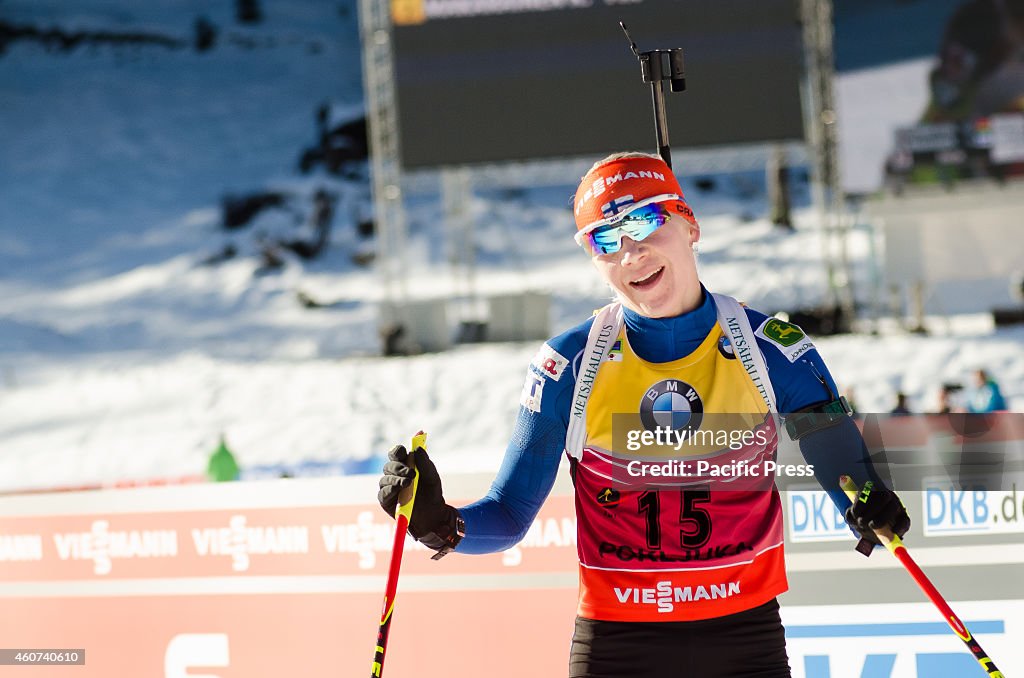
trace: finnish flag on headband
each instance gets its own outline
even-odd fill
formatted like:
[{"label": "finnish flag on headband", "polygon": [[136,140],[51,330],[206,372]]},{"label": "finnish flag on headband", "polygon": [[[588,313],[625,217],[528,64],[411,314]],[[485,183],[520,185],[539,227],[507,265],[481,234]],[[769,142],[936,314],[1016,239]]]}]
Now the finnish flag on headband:
[{"label": "finnish flag on headband", "polygon": [[607,218],[617,215],[624,209],[632,205],[635,201],[633,195],[624,195],[609,202],[602,205],[601,210],[604,217]]}]

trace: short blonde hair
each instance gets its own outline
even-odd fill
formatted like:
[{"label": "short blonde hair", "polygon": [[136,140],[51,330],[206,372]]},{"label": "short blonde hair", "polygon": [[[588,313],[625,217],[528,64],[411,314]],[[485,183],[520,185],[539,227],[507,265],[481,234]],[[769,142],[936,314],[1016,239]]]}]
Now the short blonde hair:
[{"label": "short blonde hair", "polygon": [[605,164],[616,160],[628,158],[645,158],[663,160],[661,156],[657,154],[633,151],[626,151],[613,153],[595,162],[585,174],[585,176],[597,168]]}]

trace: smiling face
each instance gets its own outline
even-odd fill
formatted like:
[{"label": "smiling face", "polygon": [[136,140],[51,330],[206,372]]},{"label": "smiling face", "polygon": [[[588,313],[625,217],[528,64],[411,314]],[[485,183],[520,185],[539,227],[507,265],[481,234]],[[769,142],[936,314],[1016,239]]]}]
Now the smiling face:
[{"label": "smiling face", "polygon": [[[682,190],[672,170],[660,156],[640,153],[615,153],[594,164],[578,185],[574,200],[574,210],[578,241],[589,251],[598,250],[591,260],[606,282],[614,289],[625,306],[642,315],[653,318],[672,317],[697,308],[701,301],[702,293],[696,269],[693,246],[699,238],[700,230],[692,211],[686,203]],[[650,204],[661,205],[670,218],[651,233],[651,221],[639,213]],[[617,235],[629,232],[635,237],[624,236],[619,250],[605,254],[599,252],[615,249]],[[610,234],[599,230],[622,224],[617,233]],[[632,213],[638,217],[629,225],[622,222]]]},{"label": "smiling face", "polygon": [[697,308],[701,302],[701,291],[693,249],[700,236],[700,227],[678,216],[672,216],[666,224],[641,241],[636,242],[627,237],[623,239],[621,249],[613,254],[599,254],[592,257],[592,261],[604,280],[616,291],[623,305],[644,316],[652,318],[673,317]]}]

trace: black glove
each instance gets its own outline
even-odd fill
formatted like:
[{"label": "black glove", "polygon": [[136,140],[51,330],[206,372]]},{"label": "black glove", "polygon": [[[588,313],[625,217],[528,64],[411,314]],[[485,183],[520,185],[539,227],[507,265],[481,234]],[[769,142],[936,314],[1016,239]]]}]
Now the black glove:
[{"label": "black glove", "polygon": [[887,528],[901,538],[909,529],[911,524],[908,513],[898,496],[891,490],[881,487],[875,487],[873,481],[867,481],[859,492],[855,500],[845,513],[845,521],[860,534],[862,542],[858,546],[858,550],[868,555],[873,546],[882,544],[873,530]]},{"label": "black glove", "polygon": [[[446,503],[443,496],[441,481],[435,466],[423,448],[418,448],[414,455],[414,464],[419,473],[418,485],[408,532],[417,540],[432,549],[446,553],[457,545],[464,531],[458,512]],[[415,470],[409,465],[409,454],[404,446],[398,445],[389,452],[379,484],[378,500],[382,508],[394,518],[401,490],[411,484]]]}]

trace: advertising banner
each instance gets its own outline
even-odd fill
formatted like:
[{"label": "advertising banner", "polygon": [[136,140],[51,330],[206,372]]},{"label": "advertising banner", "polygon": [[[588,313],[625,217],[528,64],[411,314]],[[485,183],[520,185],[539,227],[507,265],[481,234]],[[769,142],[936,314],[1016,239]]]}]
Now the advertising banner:
[{"label": "advertising banner", "polygon": [[[0,498],[0,650],[19,651],[10,657],[50,657],[49,665],[0,666],[0,675],[122,678],[246,677],[301,675],[313,678],[367,674],[372,660],[394,525],[374,502],[375,479],[366,476],[129,489]],[[521,544],[503,553],[481,556],[452,555],[438,562],[418,543],[407,539],[387,657],[388,675],[422,677],[564,675],[577,600],[576,521],[571,484],[563,476]],[[972,675],[973,659],[893,559],[882,552],[867,560],[852,551],[853,540],[823,491],[783,490],[791,591],[781,597],[794,675],[820,678],[914,676],[937,678]],[[1024,669],[1024,657],[1013,639],[1024,636],[1024,593],[1019,581],[1024,492],[1013,489],[982,494],[952,491],[940,481],[907,501],[916,526],[906,539],[1003,671]],[[453,503],[475,499],[485,493],[490,477],[456,475],[450,482]]]}]

